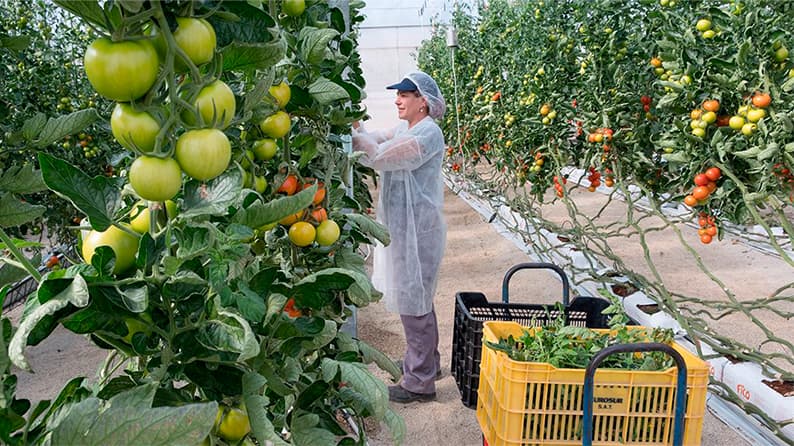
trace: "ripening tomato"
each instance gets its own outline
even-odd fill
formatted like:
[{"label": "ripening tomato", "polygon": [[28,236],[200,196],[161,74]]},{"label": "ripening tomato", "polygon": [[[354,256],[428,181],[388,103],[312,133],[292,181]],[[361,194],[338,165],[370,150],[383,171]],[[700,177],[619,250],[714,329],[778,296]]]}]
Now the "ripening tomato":
[{"label": "ripening tomato", "polygon": [[702,109],[706,111],[715,112],[719,111],[720,104],[718,100],[714,99],[710,99],[703,102]]},{"label": "ripening tomato", "polygon": [[160,130],[160,124],[148,113],[144,111],[136,111],[133,106],[127,103],[117,103],[112,113],[110,121],[111,129],[113,135],[122,146],[130,150],[138,150],[145,153],[150,152],[154,149],[156,138]]},{"label": "ripening tomato", "polygon": [[221,130],[215,129],[200,129],[185,132],[178,139],[176,144],[175,157],[184,172],[188,175],[200,181],[206,181],[216,177],[225,171],[231,160],[231,148],[229,140]]},{"label": "ripening tomato", "polygon": [[172,199],[179,191],[181,187],[182,181],[180,165],[172,158],[159,158],[151,156],[141,156],[134,161],[130,167],[128,175],[130,184],[135,192],[142,198],[146,200],[161,202]]},{"label": "ripening tomato", "polygon": [[277,190],[278,193],[284,193],[288,195],[292,195],[296,192],[298,188],[298,183],[296,175],[288,175],[280,186]]},{"label": "ripening tomato", "polygon": [[316,235],[316,229],[309,222],[300,221],[291,225],[289,229],[288,234],[290,241],[297,246],[302,247],[308,246],[314,242]]},{"label": "ripening tomato", "polygon": [[[217,128],[224,129],[228,127],[234,117],[236,110],[236,100],[233,92],[227,84],[219,80],[215,80],[200,91],[194,103],[195,106],[202,119],[204,126],[212,126]],[[190,111],[187,111],[181,114],[183,119],[188,125],[196,125],[196,120],[195,114]]]},{"label": "ripening tomato", "polygon": [[698,186],[706,186],[709,182],[709,178],[703,173],[699,173],[701,174],[697,174],[694,178],[694,184]]},{"label": "ripening tomato", "polygon": [[84,65],[87,77],[93,88],[101,95],[109,99],[120,102],[128,102],[139,98],[146,94],[156,81],[159,66],[157,53],[152,43],[147,40],[126,41],[114,42],[107,38],[99,38],[90,44],[86,50],[84,57]]},{"label": "ripening tomato", "polygon": [[697,205],[698,205],[698,200],[691,195],[687,195],[684,199],[684,203],[688,206],[693,207]]},{"label": "ripening tomato", "polygon": [[704,199],[708,197],[710,193],[709,189],[705,186],[698,186],[693,189],[692,193],[692,197],[699,201]]},{"label": "ripening tomato", "polygon": [[771,96],[767,93],[755,93],[752,98],[752,104],[756,107],[760,108],[764,108],[768,107],[771,103]]},{"label": "ripening tomato", "polygon": [[284,226],[290,226],[302,220],[306,214],[306,210],[301,210],[294,214],[289,215],[285,217],[278,221],[278,223]]},{"label": "ripening tomato", "polygon": [[[214,29],[210,23],[204,19],[200,19],[185,17],[176,17],[177,29],[174,31],[173,36],[178,46],[183,50],[194,65],[201,65],[212,60],[216,46],[216,35]],[[184,69],[186,65],[181,60],[177,59],[177,68]]]},{"label": "ripening tomato", "polygon": [[89,231],[87,235],[83,238],[81,253],[86,263],[90,264],[97,248],[101,246],[109,246],[113,251],[116,258],[113,270],[113,274],[118,274],[125,271],[134,265],[136,255],[138,248],[138,238],[114,226],[110,226],[107,230],[101,232],[93,230]]},{"label": "ripening tomato", "polygon": [[322,207],[318,207],[314,209],[313,209],[310,214],[312,220],[313,220],[318,223],[320,223],[328,219],[327,211]]},{"label": "ripening tomato", "polygon": [[708,244],[712,242],[712,236],[707,234],[704,234],[700,236],[700,239],[703,244]]},{"label": "ripening tomato", "polygon": [[704,173],[705,175],[710,181],[715,182],[721,177],[721,172],[720,168],[716,167],[709,167]]}]

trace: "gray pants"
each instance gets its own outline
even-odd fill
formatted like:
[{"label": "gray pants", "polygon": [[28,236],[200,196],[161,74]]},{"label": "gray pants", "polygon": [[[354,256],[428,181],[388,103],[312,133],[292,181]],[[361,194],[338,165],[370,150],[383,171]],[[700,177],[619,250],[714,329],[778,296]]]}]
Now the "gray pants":
[{"label": "gray pants", "polygon": [[414,316],[400,315],[404,329],[407,345],[403,363],[403,376],[401,386],[405,389],[415,393],[428,394],[435,392],[435,379],[437,371],[440,370],[440,355],[438,349],[439,338],[436,314],[433,308],[430,313],[420,316]]}]

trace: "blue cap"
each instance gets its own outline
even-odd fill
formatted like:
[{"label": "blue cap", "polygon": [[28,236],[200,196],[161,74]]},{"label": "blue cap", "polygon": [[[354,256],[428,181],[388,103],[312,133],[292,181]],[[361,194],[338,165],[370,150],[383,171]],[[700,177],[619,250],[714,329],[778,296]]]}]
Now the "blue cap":
[{"label": "blue cap", "polygon": [[416,91],[419,89],[414,82],[407,78],[404,78],[401,82],[386,87],[386,89],[389,89],[403,91]]}]

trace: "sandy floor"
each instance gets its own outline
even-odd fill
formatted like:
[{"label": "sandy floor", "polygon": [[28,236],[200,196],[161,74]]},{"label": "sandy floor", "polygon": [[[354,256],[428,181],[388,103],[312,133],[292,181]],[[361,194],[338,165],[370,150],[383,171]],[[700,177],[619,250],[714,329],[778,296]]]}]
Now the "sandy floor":
[{"label": "sandy floor", "polygon": [[[396,404],[395,408],[405,419],[407,430],[406,445],[481,445],[481,435],[474,410],[466,408],[460,401],[460,395],[449,370],[455,293],[459,291],[481,291],[491,300],[500,300],[502,275],[510,266],[530,260],[520,250],[501,236],[459,197],[447,190],[445,198],[445,213],[448,225],[447,247],[435,302],[440,328],[440,347],[444,377],[437,384],[438,400],[430,403]],[[82,375],[93,376],[104,358],[104,353],[92,347],[85,338],[61,329],[39,346],[28,349],[28,357],[36,374],[19,373],[18,396],[36,400],[53,397],[71,376]],[[385,311],[382,305],[375,304],[359,312],[358,324],[359,336],[392,357],[399,358],[403,355],[404,337],[398,316]],[[560,283],[550,275],[540,271],[521,271],[511,280],[511,302],[555,303],[560,297]],[[730,429],[712,416],[707,415],[704,425],[703,446],[731,444],[738,446],[744,444]],[[391,445],[390,433],[373,422],[367,426],[370,433],[370,445]],[[11,313],[18,315],[22,308],[18,307]]]}]

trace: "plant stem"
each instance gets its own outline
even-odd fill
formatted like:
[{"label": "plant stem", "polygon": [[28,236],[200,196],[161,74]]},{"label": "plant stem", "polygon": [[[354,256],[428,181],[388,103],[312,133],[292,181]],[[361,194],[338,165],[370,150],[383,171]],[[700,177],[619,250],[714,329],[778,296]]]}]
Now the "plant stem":
[{"label": "plant stem", "polygon": [[42,277],[38,270],[32,265],[27,257],[16,247],[11,239],[4,230],[0,226],[0,240],[6,245],[6,249],[8,249],[16,259],[33,278],[38,282],[40,282]]}]

